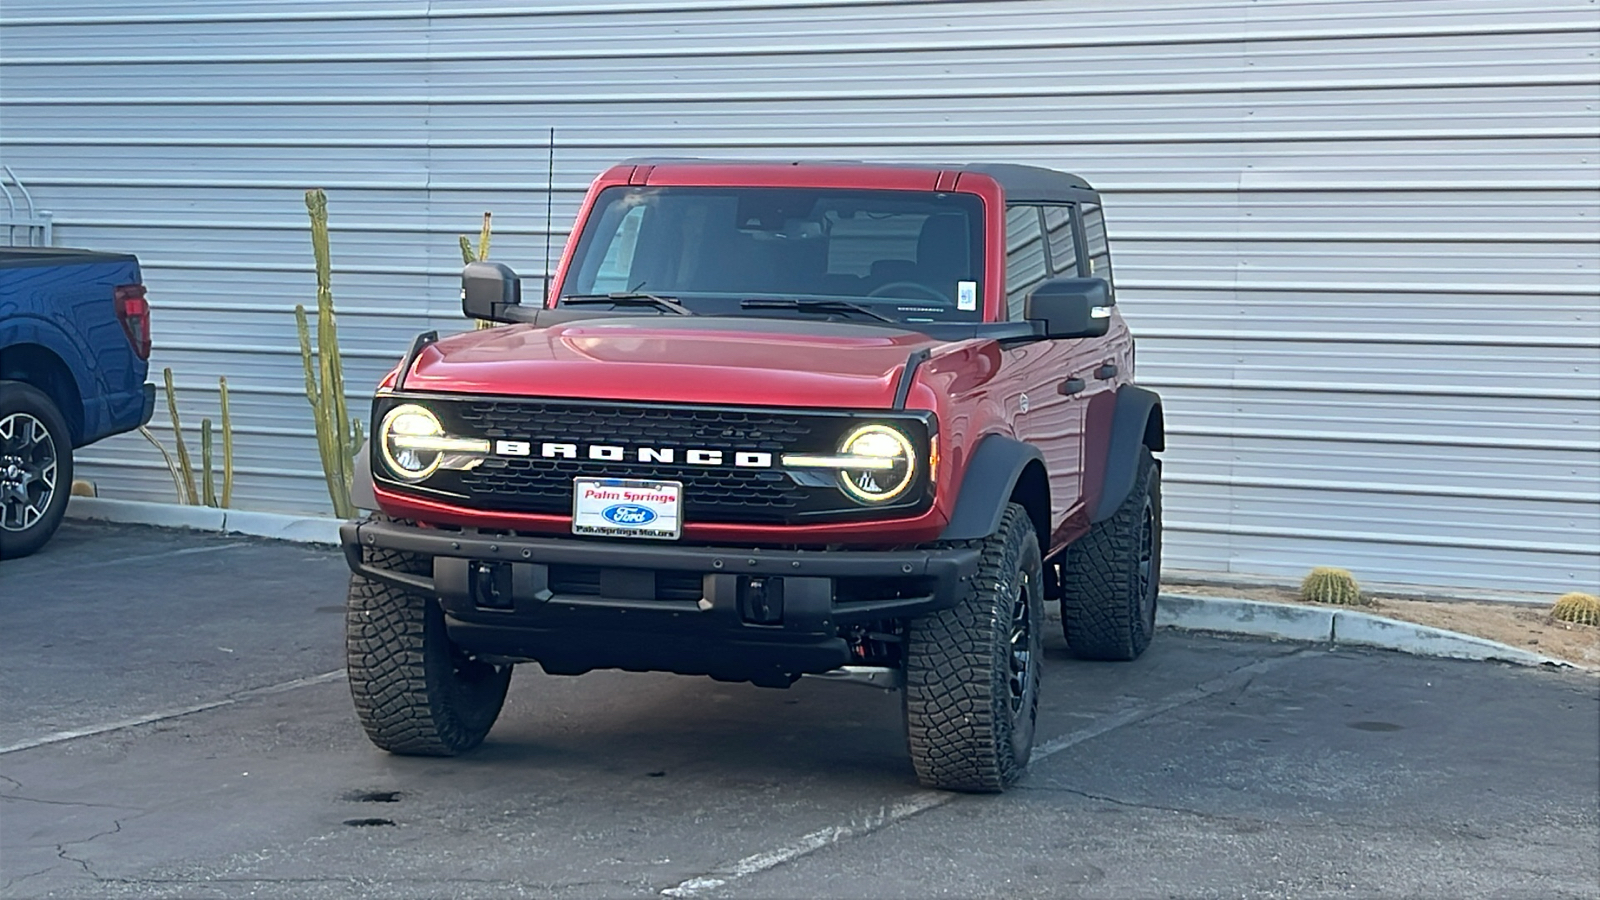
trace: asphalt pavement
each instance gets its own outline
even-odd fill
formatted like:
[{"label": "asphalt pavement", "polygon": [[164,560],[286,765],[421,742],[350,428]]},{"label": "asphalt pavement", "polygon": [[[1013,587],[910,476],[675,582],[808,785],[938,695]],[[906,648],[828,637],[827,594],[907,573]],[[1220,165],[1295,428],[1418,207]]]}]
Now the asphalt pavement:
[{"label": "asphalt pavement", "polygon": [[1048,652],[1035,763],[1017,788],[1002,796],[960,796],[919,789],[904,753],[898,694],[852,685],[806,681],[784,692],[675,676],[602,672],[566,679],[519,667],[504,714],[480,751],[452,760],[394,758],[369,746],[356,724],[340,669],[345,566],[335,550],[245,538],[70,522],[40,555],[0,564],[0,897],[1450,897],[1600,897],[1600,682],[1593,675],[1165,631],[1135,664],[1078,663],[1056,641]]}]

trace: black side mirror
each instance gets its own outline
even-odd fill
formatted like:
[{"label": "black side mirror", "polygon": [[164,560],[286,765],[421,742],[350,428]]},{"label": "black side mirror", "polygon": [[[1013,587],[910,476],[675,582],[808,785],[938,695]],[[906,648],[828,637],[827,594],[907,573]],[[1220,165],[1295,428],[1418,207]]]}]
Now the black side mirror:
[{"label": "black side mirror", "polygon": [[511,322],[518,321],[508,309],[521,305],[521,281],[510,267],[496,262],[478,261],[469,263],[463,268],[461,301],[464,315],[470,318],[499,322]]},{"label": "black side mirror", "polygon": [[1077,338],[1102,336],[1108,332],[1111,320],[1110,286],[1103,278],[1058,278],[1044,282],[1027,297],[1024,308],[1024,318],[1041,324],[1045,338]]}]

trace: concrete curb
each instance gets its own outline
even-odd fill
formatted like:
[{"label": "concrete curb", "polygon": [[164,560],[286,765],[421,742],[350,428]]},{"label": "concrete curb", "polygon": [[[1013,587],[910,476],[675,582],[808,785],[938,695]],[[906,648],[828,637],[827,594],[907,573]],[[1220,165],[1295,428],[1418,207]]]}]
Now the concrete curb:
[{"label": "concrete curb", "polygon": [[338,528],[342,521],[331,517],[301,516],[260,512],[78,496],[72,496],[66,514],[67,518],[129,524],[138,524],[247,535],[304,543],[335,545],[339,543]]},{"label": "concrete curb", "polygon": [[[1377,647],[1418,655],[1473,660],[1493,660],[1528,666],[1582,667],[1494,641],[1356,611],[1217,597],[1162,593],[1156,624],[1186,630],[1208,631],[1285,640]],[[66,515],[73,519],[147,525],[239,534],[303,543],[338,545],[339,519],[77,496],[71,498]]]},{"label": "concrete curb", "polygon": [[1210,631],[1281,639],[1384,648],[1414,655],[1485,661],[1500,661],[1519,665],[1582,668],[1576,664],[1474,636],[1355,611],[1229,598],[1163,593],[1158,607],[1157,624],[1185,630]]}]

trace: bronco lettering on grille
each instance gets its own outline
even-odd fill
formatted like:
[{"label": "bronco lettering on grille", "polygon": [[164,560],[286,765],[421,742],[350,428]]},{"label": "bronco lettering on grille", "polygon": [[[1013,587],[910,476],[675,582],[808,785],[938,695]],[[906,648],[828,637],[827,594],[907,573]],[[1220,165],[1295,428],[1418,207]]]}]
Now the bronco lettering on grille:
[{"label": "bronco lettering on grille", "polygon": [[[543,442],[535,446],[533,442],[514,440],[496,440],[494,447],[495,454],[502,456],[527,457],[536,456],[548,459],[589,460],[603,462],[621,462],[633,459],[640,463],[677,464],[679,457],[679,448],[642,446],[633,448],[607,444],[585,445],[568,442]],[[682,451],[682,464],[697,466],[732,466],[742,468],[769,468],[773,466],[773,454],[765,451],[726,451],[718,449],[695,448]]]}]

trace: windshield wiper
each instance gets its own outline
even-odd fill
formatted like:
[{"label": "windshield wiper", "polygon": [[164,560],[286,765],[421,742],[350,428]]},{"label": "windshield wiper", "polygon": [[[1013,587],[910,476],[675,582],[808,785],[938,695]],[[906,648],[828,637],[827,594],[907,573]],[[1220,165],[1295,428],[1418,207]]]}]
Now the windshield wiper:
[{"label": "windshield wiper", "polygon": [[561,303],[565,305],[595,305],[607,303],[618,306],[651,307],[678,315],[696,315],[692,311],[685,307],[674,298],[658,296],[653,294],[633,292],[614,292],[606,294],[572,295],[561,298]]},{"label": "windshield wiper", "polygon": [[809,313],[853,313],[888,323],[899,324],[893,319],[874,311],[866,306],[843,300],[815,299],[746,299],[740,303],[741,309],[775,309],[792,310]]}]

